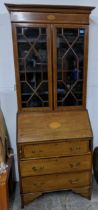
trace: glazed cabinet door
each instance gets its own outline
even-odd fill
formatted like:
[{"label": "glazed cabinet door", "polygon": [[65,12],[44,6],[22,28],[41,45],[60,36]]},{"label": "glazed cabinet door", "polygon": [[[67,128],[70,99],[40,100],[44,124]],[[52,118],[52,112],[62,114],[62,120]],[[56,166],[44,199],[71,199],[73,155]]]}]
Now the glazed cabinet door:
[{"label": "glazed cabinet door", "polygon": [[70,26],[62,25],[58,24],[60,25],[54,25],[53,30],[53,50],[54,48],[53,56],[54,54],[53,61],[54,85],[54,108],[55,110],[60,109],[81,109],[85,108],[86,96],[86,87],[87,67],[87,53],[88,45],[87,47],[88,39],[88,27],[86,26]]},{"label": "glazed cabinet door", "polygon": [[14,48],[16,72],[16,81],[18,96],[18,100],[19,110],[27,111],[28,110],[51,110],[52,108],[52,77],[51,73],[52,69],[51,64],[51,47],[50,26],[47,24],[27,24],[20,23],[22,24],[13,24],[13,30]]}]

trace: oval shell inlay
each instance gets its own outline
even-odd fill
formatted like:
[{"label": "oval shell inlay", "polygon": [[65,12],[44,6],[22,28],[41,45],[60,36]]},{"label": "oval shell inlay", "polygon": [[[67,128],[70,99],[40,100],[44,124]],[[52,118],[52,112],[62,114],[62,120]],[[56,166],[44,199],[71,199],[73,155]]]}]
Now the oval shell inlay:
[{"label": "oval shell inlay", "polygon": [[57,122],[53,122],[49,124],[49,127],[55,129],[61,127],[61,124]]},{"label": "oval shell inlay", "polygon": [[55,20],[57,18],[53,15],[49,15],[47,16],[48,20]]}]

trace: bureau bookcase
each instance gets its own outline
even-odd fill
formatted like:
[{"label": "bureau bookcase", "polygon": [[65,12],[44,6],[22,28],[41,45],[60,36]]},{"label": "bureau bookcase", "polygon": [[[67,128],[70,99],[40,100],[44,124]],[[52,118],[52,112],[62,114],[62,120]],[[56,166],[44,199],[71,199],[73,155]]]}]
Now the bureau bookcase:
[{"label": "bureau bookcase", "polygon": [[94,7],[72,6],[57,6],[35,5],[21,5],[5,4],[10,13],[12,28],[15,69],[18,107],[17,120],[17,145],[19,169],[20,181],[20,189],[22,205],[23,206],[42,194],[46,192],[70,189],[71,190],[88,198],[91,198],[92,176],[92,145],[93,137],[89,117],[86,108],[86,92],[87,74],[88,52],[89,15]]}]

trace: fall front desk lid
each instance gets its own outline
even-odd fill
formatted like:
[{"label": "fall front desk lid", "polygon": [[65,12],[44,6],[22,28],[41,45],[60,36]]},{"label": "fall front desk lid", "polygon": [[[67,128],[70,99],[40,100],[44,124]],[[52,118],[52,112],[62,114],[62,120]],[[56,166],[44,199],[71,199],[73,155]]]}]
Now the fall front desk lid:
[{"label": "fall front desk lid", "polygon": [[86,111],[67,111],[65,112],[54,112],[36,113],[32,112],[26,113],[22,113],[18,114],[18,119],[17,117],[18,123],[18,141],[19,143],[44,141],[70,139],[76,139],[87,138],[92,138],[92,132],[89,119],[88,112]]}]

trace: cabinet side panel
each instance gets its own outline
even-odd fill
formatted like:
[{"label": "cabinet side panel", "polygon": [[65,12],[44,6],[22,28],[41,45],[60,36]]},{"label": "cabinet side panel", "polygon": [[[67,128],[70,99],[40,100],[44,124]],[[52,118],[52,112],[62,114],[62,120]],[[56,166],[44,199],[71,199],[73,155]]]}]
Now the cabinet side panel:
[{"label": "cabinet side panel", "polygon": [[85,28],[85,33],[84,48],[84,75],[83,82],[84,80],[83,91],[83,107],[86,108],[86,100],[87,86],[87,78],[88,64],[88,33],[89,29],[87,25]]},{"label": "cabinet side panel", "polygon": [[18,108],[19,113],[21,110],[21,97],[20,84],[19,80],[20,82],[19,73],[18,57],[18,53],[17,44],[16,29],[16,24],[14,23],[12,23],[12,30],[13,44],[14,59],[15,69],[16,83],[16,88],[17,92],[16,90],[17,94]]}]

